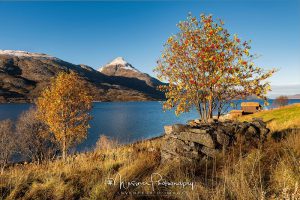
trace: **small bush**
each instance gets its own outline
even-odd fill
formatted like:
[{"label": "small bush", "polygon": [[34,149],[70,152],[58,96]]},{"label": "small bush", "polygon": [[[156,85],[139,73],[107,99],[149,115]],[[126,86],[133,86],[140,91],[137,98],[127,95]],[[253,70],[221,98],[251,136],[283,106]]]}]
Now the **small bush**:
[{"label": "small bush", "polygon": [[273,103],[275,107],[282,107],[288,105],[288,97],[286,96],[280,96],[276,98]]},{"label": "small bush", "polygon": [[116,140],[112,140],[108,138],[108,137],[104,135],[100,135],[100,136],[96,144],[96,148],[95,149],[96,151],[103,150],[109,150],[115,148],[119,145],[117,141]]}]

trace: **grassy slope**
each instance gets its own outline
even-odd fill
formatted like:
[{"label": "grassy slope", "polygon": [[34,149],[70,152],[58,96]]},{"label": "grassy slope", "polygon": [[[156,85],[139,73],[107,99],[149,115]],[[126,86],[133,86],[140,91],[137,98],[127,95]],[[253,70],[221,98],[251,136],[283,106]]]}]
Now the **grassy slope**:
[{"label": "grassy slope", "polygon": [[267,122],[269,128],[273,131],[278,131],[283,130],[289,128],[298,127],[299,129],[300,125],[300,103],[296,103],[298,104],[294,104],[280,108],[271,110],[262,111],[251,115],[247,115],[240,118],[239,120],[244,121],[249,121],[253,118],[261,118],[266,122]]},{"label": "grassy slope", "polygon": [[[289,137],[279,142],[275,142],[270,138],[262,149],[254,149],[250,151],[243,157],[238,154],[239,149],[234,149],[224,155],[220,155],[216,161],[210,160],[203,162],[185,165],[174,163],[160,165],[160,138],[153,140],[111,149],[98,150],[94,152],[69,158],[68,162],[64,163],[58,160],[40,165],[34,164],[22,165],[13,167],[0,176],[0,198],[13,199],[263,199],[284,199],[288,199],[293,196],[300,199],[300,190],[297,185],[300,181],[300,132],[294,128]],[[114,177],[118,173],[122,175],[123,179],[143,181],[149,180],[153,172],[162,174],[168,181],[192,181],[196,183],[194,190],[173,188],[165,189],[170,192],[187,192],[169,196],[155,196],[119,195],[119,185],[112,187],[105,184],[107,178]],[[275,131],[281,130],[299,125],[300,111],[300,104],[270,111],[266,111],[242,118],[239,120],[249,120],[253,117],[260,117],[269,122],[268,124]],[[151,192],[151,187],[141,187],[137,190],[133,188],[126,190],[130,192],[138,191]]]}]

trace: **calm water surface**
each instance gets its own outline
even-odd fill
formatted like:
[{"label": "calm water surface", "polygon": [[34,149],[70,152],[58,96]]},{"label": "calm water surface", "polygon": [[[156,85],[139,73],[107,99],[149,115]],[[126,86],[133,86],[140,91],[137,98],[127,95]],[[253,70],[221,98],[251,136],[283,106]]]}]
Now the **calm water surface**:
[{"label": "calm water surface", "polygon": [[[93,118],[90,123],[91,128],[89,129],[89,133],[86,141],[79,145],[77,149],[80,151],[87,150],[93,147],[101,134],[105,135],[118,140],[123,143],[127,143],[139,140],[153,137],[161,135],[163,132],[163,126],[166,125],[176,123],[185,123],[189,120],[199,118],[197,113],[194,109],[191,112],[182,114],[178,117],[175,116],[174,111],[170,111],[162,112],[162,103],[158,102],[98,102],[93,104],[92,114]],[[9,118],[15,121],[21,113],[27,110],[34,105],[30,104],[0,104],[0,120]],[[300,103],[300,100],[290,100],[289,103]],[[236,102],[240,105],[240,100]],[[273,102],[270,99],[270,104]]]}]

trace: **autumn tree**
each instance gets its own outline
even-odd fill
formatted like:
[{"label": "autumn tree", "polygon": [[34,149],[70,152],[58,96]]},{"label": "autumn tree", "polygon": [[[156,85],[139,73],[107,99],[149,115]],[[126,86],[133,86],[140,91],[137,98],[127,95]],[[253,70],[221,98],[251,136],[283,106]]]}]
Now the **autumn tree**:
[{"label": "autumn tree", "polygon": [[287,105],[288,105],[288,97],[283,95],[279,96],[273,101],[275,102],[273,102],[275,106],[280,107]]},{"label": "autumn tree", "polygon": [[65,160],[69,149],[79,143],[86,138],[89,125],[89,121],[91,117],[89,113],[92,106],[92,97],[88,93],[85,87],[85,81],[74,72],[67,73],[65,72],[61,72],[51,82],[50,87],[44,90],[37,101],[38,114],[39,118],[47,124],[51,132],[53,133],[56,140],[60,145],[63,159]]},{"label": "autumn tree", "polygon": [[231,36],[228,31],[224,28],[224,23],[220,20],[214,22],[212,16],[201,15],[200,21],[195,17],[189,15],[186,21],[180,22],[178,26],[181,32],[168,38],[161,56],[155,69],[160,79],[170,84],[158,87],[162,91],[164,91],[167,99],[163,106],[165,110],[176,107],[176,115],[186,112],[195,107],[199,113],[201,119],[205,121],[213,116],[213,111],[221,111],[231,100],[239,98],[244,98],[250,95],[254,95],[265,100],[266,94],[270,89],[269,83],[264,80],[268,79],[276,70],[265,71],[253,63],[255,55],[250,54],[250,42],[241,42],[237,35]]}]

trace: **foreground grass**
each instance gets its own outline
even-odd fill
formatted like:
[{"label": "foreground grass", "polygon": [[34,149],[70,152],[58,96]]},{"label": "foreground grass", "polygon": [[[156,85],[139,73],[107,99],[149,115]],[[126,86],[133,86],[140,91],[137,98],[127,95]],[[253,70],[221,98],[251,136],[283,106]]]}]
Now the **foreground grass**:
[{"label": "foreground grass", "polygon": [[159,143],[155,143],[148,141],[132,145],[119,147],[112,149],[103,149],[90,153],[69,157],[66,163],[58,160],[42,164],[31,164],[15,166],[7,170],[0,178],[0,199],[80,199],[114,199],[115,193],[111,193],[110,189],[114,190],[116,188],[109,187],[105,183],[107,178],[111,177],[118,172],[126,178],[135,178],[135,176],[142,176],[149,171],[153,170],[159,162],[158,155]]},{"label": "foreground grass", "polygon": [[[221,154],[215,159],[206,159],[193,163],[171,163],[160,164],[160,138],[126,146],[122,146],[99,149],[93,152],[70,157],[66,163],[58,160],[38,165],[32,164],[15,166],[7,169],[0,179],[0,199],[300,199],[300,132],[297,128],[300,115],[300,104],[270,111],[266,111],[240,119],[249,120],[253,117],[259,117],[264,119],[272,130],[271,135],[289,128],[289,133],[282,140],[275,140],[271,138],[259,149],[249,149],[246,154],[241,154],[241,147],[231,149]],[[176,182],[182,181],[195,183],[194,187],[161,186],[155,185],[153,189],[150,185],[131,186],[126,189],[120,189],[120,184],[108,185],[108,179],[121,176],[124,181],[149,182],[153,173],[158,173],[166,180]]]}]

